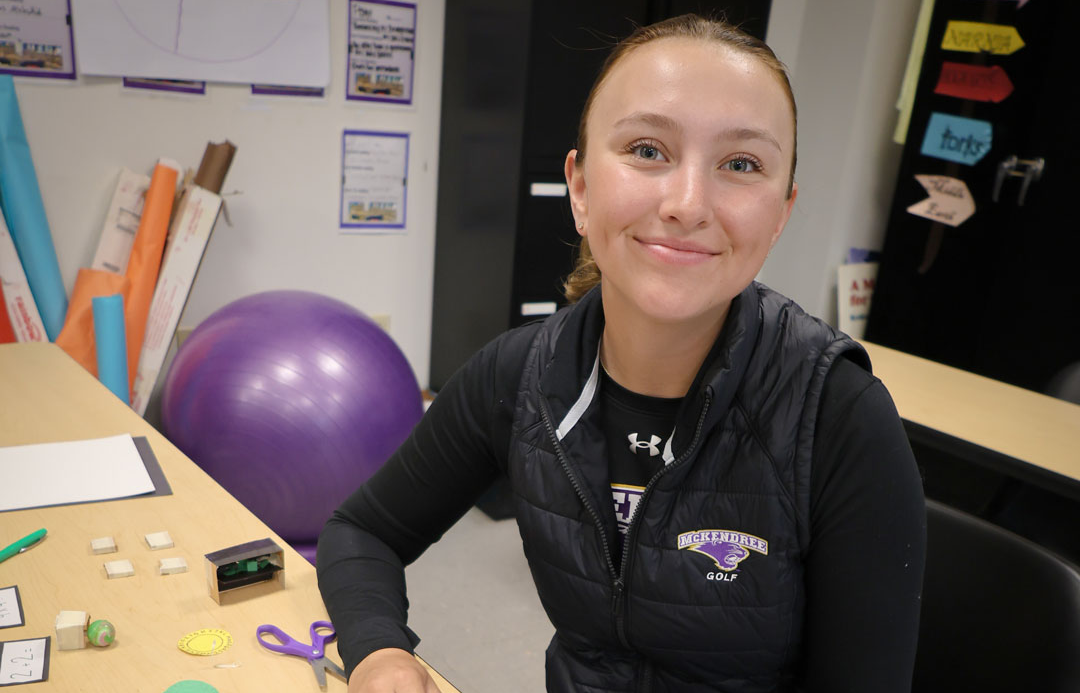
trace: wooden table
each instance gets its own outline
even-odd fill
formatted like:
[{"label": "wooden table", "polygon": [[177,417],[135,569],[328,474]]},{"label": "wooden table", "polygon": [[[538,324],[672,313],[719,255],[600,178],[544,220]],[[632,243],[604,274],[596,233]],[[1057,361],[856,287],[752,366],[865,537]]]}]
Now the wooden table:
[{"label": "wooden table", "polygon": [[1009,475],[1080,501],[1080,406],[1058,399],[868,342],[862,342],[872,361],[875,375],[882,380],[892,396],[911,439],[953,453]]},{"label": "wooden table", "polygon": [[[14,690],[39,691],[115,690],[156,692],[184,679],[202,680],[222,691],[320,691],[310,666],[300,658],[271,653],[256,643],[255,628],[271,622],[294,636],[306,638],[311,621],[327,618],[312,566],[155,430],[53,344],[0,344],[0,446],[88,439],[127,433],[147,437],[174,494],[0,513],[0,547],[45,526],[49,535],[40,545],[0,563],[0,587],[19,586],[26,625],[0,630],[0,641],[52,636],[48,682]],[[269,536],[285,551],[285,588],[266,583],[223,594],[222,606],[210,599],[204,569],[205,553]],[[60,610],[87,611],[91,617],[108,619],[117,627],[117,640],[108,648],[58,651],[53,621]],[[190,656],[176,647],[181,636],[206,627],[228,630],[235,642],[229,650],[211,657]],[[137,571],[133,577],[108,580],[102,567],[105,560],[129,558]],[[189,567],[186,573],[159,577],[157,570],[160,557],[183,556]],[[175,548],[151,552],[142,536],[162,530],[170,532]],[[91,538],[113,535],[119,548],[114,554],[92,555]],[[327,691],[345,691],[346,683],[329,675]],[[442,676],[432,672],[442,691],[457,692]],[[335,644],[329,647],[329,656],[340,663]]]}]

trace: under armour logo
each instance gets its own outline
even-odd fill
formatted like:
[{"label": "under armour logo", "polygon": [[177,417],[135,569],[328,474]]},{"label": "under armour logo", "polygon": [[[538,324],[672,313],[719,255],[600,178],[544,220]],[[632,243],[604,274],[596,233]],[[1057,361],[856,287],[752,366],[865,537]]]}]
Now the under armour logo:
[{"label": "under armour logo", "polygon": [[662,439],[656,435],[651,435],[649,441],[638,441],[638,433],[632,433],[627,436],[630,443],[630,451],[635,453],[639,450],[648,449],[650,457],[657,456],[661,453],[658,445]]}]

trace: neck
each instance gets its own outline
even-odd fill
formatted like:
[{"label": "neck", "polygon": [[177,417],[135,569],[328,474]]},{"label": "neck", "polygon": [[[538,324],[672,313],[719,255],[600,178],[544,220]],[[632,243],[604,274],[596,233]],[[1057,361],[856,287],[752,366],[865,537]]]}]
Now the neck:
[{"label": "neck", "polygon": [[619,311],[609,311],[605,300],[605,324],[601,346],[601,361],[608,374],[623,387],[635,393],[654,397],[675,398],[685,396],[719,334],[731,304],[725,305],[719,313],[691,323],[677,323],[659,322],[637,313],[623,313]]}]

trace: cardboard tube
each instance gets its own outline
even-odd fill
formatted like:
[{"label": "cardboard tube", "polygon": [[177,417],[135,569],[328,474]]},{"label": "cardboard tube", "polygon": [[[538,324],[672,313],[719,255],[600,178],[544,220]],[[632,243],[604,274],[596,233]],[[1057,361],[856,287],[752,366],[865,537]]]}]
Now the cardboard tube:
[{"label": "cardboard tube", "polygon": [[98,378],[103,384],[126,404],[130,403],[129,392],[123,296],[119,294],[92,298],[92,309]]},{"label": "cardboard tube", "polygon": [[207,147],[193,182],[197,185],[216,194],[219,194],[237,148],[227,140],[221,144],[209,143]]}]

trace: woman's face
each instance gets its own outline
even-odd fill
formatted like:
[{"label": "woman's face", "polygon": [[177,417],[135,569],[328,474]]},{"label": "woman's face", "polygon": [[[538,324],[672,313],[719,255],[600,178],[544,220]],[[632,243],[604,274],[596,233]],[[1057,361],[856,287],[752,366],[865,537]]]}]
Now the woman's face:
[{"label": "woman's face", "polygon": [[796,191],[787,196],[794,141],[793,114],[783,87],[769,68],[753,57],[704,40],[660,39],[633,50],[614,66],[596,95],[586,125],[587,150],[582,167],[576,167],[572,150],[564,163],[575,217],[601,271],[605,311],[610,321],[619,312],[633,311],[653,321],[715,320],[724,314],[730,301],[754,279],[790,214]]}]

